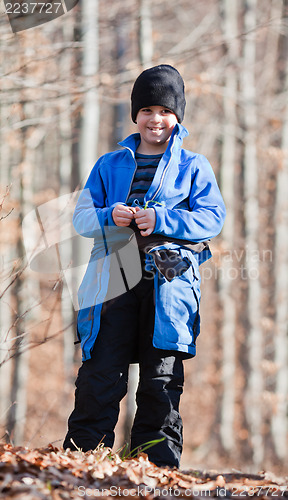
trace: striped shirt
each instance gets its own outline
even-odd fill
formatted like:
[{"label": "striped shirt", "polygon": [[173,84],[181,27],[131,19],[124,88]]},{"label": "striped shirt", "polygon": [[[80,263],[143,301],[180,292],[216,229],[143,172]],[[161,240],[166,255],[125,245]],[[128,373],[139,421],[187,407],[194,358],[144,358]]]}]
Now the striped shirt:
[{"label": "striped shirt", "polygon": [[136,152],[135,158],[137,165],[137,169],[134,176],[130,192],[127,201],[127,205],[132,205],[133,201],[137,199],[140,205],[143,205],[145,195],[149,188],[153,179],[158,165],[163,154],[153,155],[148,155],[140,154]]}]

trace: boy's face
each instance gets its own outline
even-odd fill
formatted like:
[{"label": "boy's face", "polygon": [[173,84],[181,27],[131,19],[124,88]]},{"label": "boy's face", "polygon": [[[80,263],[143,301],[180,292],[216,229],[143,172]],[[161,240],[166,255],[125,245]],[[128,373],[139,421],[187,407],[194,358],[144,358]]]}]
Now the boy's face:
[{"label": "boy's face", "polygon": [[178,121],[176,116],[173,112],[166,108],[161,106],[150,106],[139,110],[136,120],[138,129],[141,136],[141,143],[137,151],[146,154],[163,153],[167,147],[167,143],[169,140],[174,127]]}]

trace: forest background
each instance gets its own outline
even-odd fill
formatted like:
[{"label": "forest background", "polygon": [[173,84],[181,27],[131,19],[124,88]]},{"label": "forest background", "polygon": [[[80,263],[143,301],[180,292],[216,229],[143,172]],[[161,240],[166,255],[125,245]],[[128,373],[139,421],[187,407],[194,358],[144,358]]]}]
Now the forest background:
[{"label": "forest background", "polygon": [[[248,471],[270,470],[283,474],[288,451],[288,271],[288,0],[282,0],[178,0],[174,2],[142,0],[82,0],[69,13],[43,25],[13,34],[2,8],[1,18],[0,177],[0,238],[1,250],[0,273],[0,418],[0,440],[30,447],[46,446],[50,442],[61,446],[70,412],[73,407],[74,381],[81,359],[79,347],[74,346],[76,312],[69,293],[69,278],[62,272],[51,274],[44,269],[31,270],[24,248],[30,233],[23,237],[22,220],[44,204],[81,188],[94,163],[100,155],[117,147],[117,142],[136,129],[130,119],[130,94],[133,81],[142,69],[160,63],[175,65],[185,79],[187,104],[184,124],[191,134],[185,141],[185,148],[206,155],[214,169],[227,207],[227,218],[221,235],[211,242],[213,258],[202,266],[201,334],[197,342],[198,353],[195,359],[185,362],[186,379],[181,408],[184,424],[184,444],[182,467],[233,468]],[[123,399],[115,449],[123,443],[133,415],[133,397]],[[70,242],[62,251],[73,261],[78,250],[69,232],[58,237]],[[132,383],[138,375],[133,367],[131,373]],[[30,225],[31,239],[35,229]]]}]

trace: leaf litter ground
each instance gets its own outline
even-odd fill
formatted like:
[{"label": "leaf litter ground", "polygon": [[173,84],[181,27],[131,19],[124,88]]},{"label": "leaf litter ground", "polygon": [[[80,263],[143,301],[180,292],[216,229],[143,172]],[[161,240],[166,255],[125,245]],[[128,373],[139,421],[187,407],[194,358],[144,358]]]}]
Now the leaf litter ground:
[{"label": "leaf litter ground", "polygon": [[214,498],[231,498],[256,497],[260,499],[288,497],[288,477],[279,478],[268,472],[262,472],[258,474],[248,474],[237,472],[224,473],[213,471],[188,470],[184,471],[167,467],[158,467],[149,461],[146,453],[141,453],[138,457],[123,460],[109,448],[101,447],[92,452],[88,452],[61,450],[51,445],[42,449],[31,449],[4,444],[0,445],[0,499],[28,500],[49,499],[57,500],[64,499],[104,497],[103,498],[129,499],[148,498],[146,500],[183,497]]}]

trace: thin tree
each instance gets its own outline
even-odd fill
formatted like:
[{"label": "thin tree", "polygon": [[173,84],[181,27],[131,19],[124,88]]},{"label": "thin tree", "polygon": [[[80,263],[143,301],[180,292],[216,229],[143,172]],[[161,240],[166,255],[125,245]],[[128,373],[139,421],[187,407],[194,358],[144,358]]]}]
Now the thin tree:
[{"label": "thin tree", "polygon": [[222,382],[223,392],[221,402],[221,423],[220,432],[222,445],[226,451],[231,453],[235,444],[234,426],[235,414],[235,383],[236,353],[235,338],[236,322],[235,299],[233,295],[233,275],[231,267],[235,265],[234,253],[235,243],[234,235],[235,217],[235,193],[234,189],[237,148],[237,119],[238,79],[237,68],[235,62],[239,56],[239,42],[236,38],[238,31],[238,3],[227,0],[223,0],[222,4],[223,20],[223,28],[225,44],[225,59],[223,106],[223,131],[221,165],[221,190],[226,206],[227,214],[222,233],[224,249],[224,257],[221,264],[221,272],[219,278],[219,289],[222,306],[222,358]]},{"label": "thin tree", "polygon": [[245,381],[243,394],[245,398],[247,418],[250,426],[253,452],[253,462],[259,466],[263,459],[263,441],[261,429],[262,419],[261,400],[263,388],[263,380],[261,366],[261,362],[263,355],[263,338],[260,326],[260,284],[259,259],[252,257],[259,255],[258,243],[259,213],[258,199],[259,195],[258,184],[257,145],[256,83],[255,76],[256,52],[256,42],[254,30],[256,25],[257,0],[247,0],[245,4],[244,21],[244,27],[246,34],[243,43],[243,67],[241,77],[243,129],[243,157],[244,191],[245,241],[245,270],[248,275],[242,277],[247,280],[247,306],[249,326],[247,341],[250,368],[249,379]]},{"label": "thin tree", "polygon": [[[25,428],[27,404],[27,382],[29,366],[29,351],[27,348],[29,337],[25,329],[27,324],[26,320],[26,316],[29,305],[30,296],[27,287],[29,288],[25,272],[21,272],[15,282],[12,288],[12,304],[14,311],[12,319],[14,342],[11,348],[12,360],[11,389],[10,398],[10,406],[7,418],[7,439],[12,441],[15,445],[19,445],[23,443]],[[22,239],[21,226],[24,214],[31,210],[31,177],[33,165],[30,162],[29,154],[27,144],[27,137],[26,130],[22,130],[21,135],[21,145],[19,162],[20,168],[17,187],[19,191],[18,196],[20,209],[19,218],[19,225],[17,232],[17,237],[16,250],[18,261],[23,263],[24,252],[25,252]],[[24,103],[23,106],[23,114],[22,118],[25,119]]]},{"label": "thin tree", "polygon": [[[288,39],[287,35],[283,35],[280,40],[279,48],[280,50],[279,64],[280,90],[283,94],[283,102],[285,102],[281,148],[283,156],[278,169],[277,176],[275,226],[277,226],[275,248],[276,278],[276,288],[275,292],[276,302],[276,322],[275,361],[278,368],[276,376],[276,411],[272,418],[272,427],[273,437],[277,453],[280,459],[285,461],[287,457],[287,443],[288,422],[287,418],[288,408],[288,402],[287,398],[288,390],[288,279],[287,271],[288,265],[288,200],[287,196],[288,188],[288,107],[287,103],[288,75]],[[283,19],[287,21],[288,15],[288,0],[283,0]]]},{"label": "thin tree", "polygon": [[99,100],[97,78],[99,75],[99,39],[98,16],[98,0],[83,0],[81,14],[81,26],[83,47],[82,64],[82,73],[86,91],[84,95],[83,111],[81,127],[80,154],[79,168],[81,173],[80,177],[82,182],[85,180],[97,158],[99,123]]},{"label": "thin tree", "polygon": [[[73,289],[73,274],[71,270],[73,266],[73,249],[72,228],[69,224],[62,228],[60,236],[63,243],[60,247],[61,260],[66,269],[64,269],[66,287],[64,284],[61,303],[62,321],[65,329],[64,334],[64,368],[66,376],[68,380],[73,377],[75,328],[74,321],[74,313],[70,293]],[[67,195],[71,192],[72,160],[72,144],[71,97],[68,92],[59,102],[59,130],[60,134],[59,153],[59,169],[60,187],[59,192],[60,196]],[[64,51],[60,58],[60,71],[61,75],[65,75],[67,81],[72,78],[72,56],[71,51]],[[63,27],[63,40],[68,42],[73,39],[73,24],[64,18]]]}]

